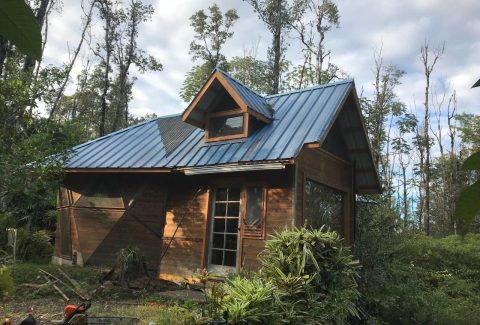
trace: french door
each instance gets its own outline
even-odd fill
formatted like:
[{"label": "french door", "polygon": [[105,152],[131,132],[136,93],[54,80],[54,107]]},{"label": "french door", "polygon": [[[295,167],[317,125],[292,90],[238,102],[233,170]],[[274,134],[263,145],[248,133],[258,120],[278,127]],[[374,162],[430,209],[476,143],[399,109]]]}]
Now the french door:
[{"label": "french door", "polygon": [[215,190],[211,220],[210,231],[209,251],[208,258],[208,270],[220,276],[230,273],[236,272],[237,266],[239,243],[239,227],[241,200],[241,189],[233,187],[222,187]]}]

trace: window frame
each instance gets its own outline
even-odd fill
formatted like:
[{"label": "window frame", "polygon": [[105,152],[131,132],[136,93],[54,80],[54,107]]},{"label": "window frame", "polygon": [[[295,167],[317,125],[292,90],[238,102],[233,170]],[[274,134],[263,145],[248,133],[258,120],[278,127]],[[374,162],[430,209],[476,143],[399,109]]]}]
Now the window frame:
[{"label": "window frame", "polygon": [[[207,113],[205,120],[205,142],[209,142],[225,140],[236,139],[248,137],[249,123],[249,114],[239,109],[231,109],[227,110],[213,113]],[[210,126],[211,122],[209,121],[213,118],[222,117],[235,117],[238,116],[243,116],[243,123],[242,125],[243,129],[241,133],[231,135],[219,136],[210,136]]]}]

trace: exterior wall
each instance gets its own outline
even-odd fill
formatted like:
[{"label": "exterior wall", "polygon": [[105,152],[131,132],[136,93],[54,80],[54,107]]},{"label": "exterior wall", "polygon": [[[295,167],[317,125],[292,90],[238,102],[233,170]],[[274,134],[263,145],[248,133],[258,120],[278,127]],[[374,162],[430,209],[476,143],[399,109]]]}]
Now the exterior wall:
[{"label": "exterior wall", "polygon": [[[264,184],[267,189],[266,220],[266,236],[273,234],[275,231],[287,228],[292,226],[293,198],[293,167],[283,171],[258,172],[227,174],[207,175],[209,177],[178,176],[175,181],[177,185],[169,187],[166,223],[164,235],[164,247],[166,247],[179,223],[177,232],[160,266],[160,277],[165,279],[176,280],[190,279],[196,270],[207,267],[210,216],[215,186],[243,186],[247,184]],[[264,240],[258,239],[243,238],[241,232],[239,253],[241,257],[238,269],[256,269],[259,265],[258,255],[264,248]],[[193,199],[199,188],[197,196]]]},{"label": "exterior wall", "polygon": [[[59,214],[62,210],[68,211],[70,222],[72,251],[76,257],[76,264],[111,265],[114,261],[118,250],[131,244],[139,246],[144,252],[150,269],[158,271],[160,277],[177,281],[191,278],[196,271],[207,266],[210,208],[215,186],[260,183],[266,187],[266,237],[279,230],[291,227],[293,223],[293,185],[294,167],[288,167],[284,170],[276,171],[223,174],[199,176],[186,176],[178,174],[151,174],[125,175],[117,174],[125,205],[119,208],[77,207],[76,203],[87,190],[90,183],[100,176],[96,174],[68,174],[59,193],[67,193],[68,201],[63,203],[60,194],[58,205]],[[259,266],[258,255],[264,248],[264,239],[244,239],[240,236],[240,263],[239,268],[254,269]],[[61,226],[57,221],[57,237],[55,251],[56,260],[70,258],[61,254]]]},{"label": "exterior wall", "polygon": [[310,179],[341,191],[345,193],[344,200],[343,236],[348,244],[353,244],[354,237],[353,228],[354,230],[353,219],[353,195],[352,165],[348,162],[322,149],[316,148],[304,148],[300,153],[297,159],[297,168],[295,186],[295,225],[300,227],[303,223],[304,199],[305,180]]},{"label": "exterior wall", "polygon": [[[162,234],[165,221],[165,204],[166,194],[165,179],[159,176],[151,176],[116,175],[120,193],[117,201],[123,204],[113,207],[95,207],[77,206],[81,197],[101,175],[90,173],[87,174],[75,174],[67,176],[59,192],[66,193],[67,201],[59,202],[59,215],[66,210],[69,216],[73,260],[79,265],[89,264],[98,265],[110,265],[114,263],[117,251],[129,245],[136,245],[145,253],[149,269],[156,270],[158,263],[158,249],[162,244]],[[61,237],[63,229],[58,221],[57,228],[55,252],[55,257],[70,258],[61,254]]]}]

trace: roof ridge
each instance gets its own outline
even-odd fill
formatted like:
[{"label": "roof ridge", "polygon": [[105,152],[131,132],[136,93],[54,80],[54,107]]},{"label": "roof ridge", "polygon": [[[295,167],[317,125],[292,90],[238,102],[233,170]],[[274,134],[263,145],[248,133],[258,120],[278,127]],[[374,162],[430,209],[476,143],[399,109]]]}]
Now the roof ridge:
[{"label": "roof ridge", "polygon": [[309,91],[317,89],[325,88],[338,85],[340,84],[353,83],[355,79],[351,78],[334,82],[325,84],[317,85],[300,89],[271,95],[265,96],[265,99],[269,99],[275,97],[283,96],[284,95],[288,95],[300,92]]},{"label": "roof ridge", "polygon": [[260,94],[256,91],[252,89],[237,79],[230,75],[230,74],[219,68],[216,68],[218,71],[224,74],[234,81],[235,82],[246,88],[250,91],[257,95],[258,96],[264,99],[267,97]]}]

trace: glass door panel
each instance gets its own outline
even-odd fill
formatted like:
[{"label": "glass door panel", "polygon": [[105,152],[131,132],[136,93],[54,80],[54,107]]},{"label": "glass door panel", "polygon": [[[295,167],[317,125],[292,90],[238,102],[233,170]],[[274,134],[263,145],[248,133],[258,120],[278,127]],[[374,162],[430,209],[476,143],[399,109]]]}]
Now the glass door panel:
[{"label": "glass door panel", "polygon": [[211,226],[209,252],[209,270],[218,275],[225,275],[236,271],[237,261],[237,256],[239,244],[239,235],[240,201],[240,188],[217,188],[214,197],[214,206],[212,210],[213,214],[211,220]]}]

